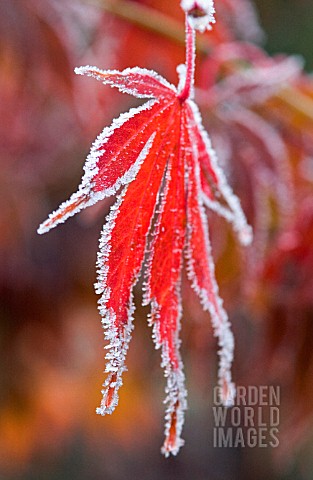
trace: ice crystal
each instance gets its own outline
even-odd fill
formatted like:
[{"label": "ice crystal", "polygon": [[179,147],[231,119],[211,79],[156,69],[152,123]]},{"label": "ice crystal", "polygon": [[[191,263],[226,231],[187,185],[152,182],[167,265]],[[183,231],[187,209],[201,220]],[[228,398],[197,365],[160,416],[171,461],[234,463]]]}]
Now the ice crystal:
[{"label": "ice crystal", "polygon": [[203,32],[207,29],[211,29],[211,23],[215,23],[214,13],[215,13],[214,3],[213,0],[196,0],[198,1],[190,0],[181,0],[181,7],[186,13],[191,26],[195,29]]}]

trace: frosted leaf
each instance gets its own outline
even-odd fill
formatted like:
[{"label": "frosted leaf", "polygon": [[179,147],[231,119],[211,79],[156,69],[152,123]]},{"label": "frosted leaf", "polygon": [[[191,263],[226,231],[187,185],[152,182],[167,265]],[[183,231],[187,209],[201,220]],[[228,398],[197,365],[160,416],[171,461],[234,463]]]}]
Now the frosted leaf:
[{"label": "frosted leaf", "polygon": [[[165,455],[176,455],[183,442],[181,435],[187,405],[184,372],[179,350],[180,344],[179,336],[182,307],[180,292],[184,250],[186,255],[188,276],[204,307],[211,315],[214,333],[218,340],[219,352],[218,380],[224,404],[229,405],[233,401],[234,391],[230,370],[233,356],[234,342],[227,316],[218,293],[202,195],[199,163],[204,162],[212,174],[215,189],[211,206],[232,223],[244,242],[249,243],[249,230],[238,200],[231,191],[219,167],[208,136],[202,126],[199,111],[191,99],[193,95],[195,56],[195,29],[203,31],[214,22],[214,6],[212,0],[184,1],[180,2],[187,14],[186,29],[186,65],[179,69],[180,82],[178,90],[154,72],[136,67],[121,71],[106,71],[87,66],[76,69],[76,73],[89,75],[123,92],[142,98],[155,98],[144,105],[123,114],[99,135],[92,147],[84,168],[85,173],[78,191],[40,227],[41,234],[85,207],[124,188],[111,208],[99,242],[100,250],[98,255],[96,292],[100,294],[99,308],[106,339],[106,379],[103,385],[101,406],[96,410],[100,415],[111,414],[118,402],[118,391],[122,383],[122,374],[126,369],[125,360],[131,335],[134,307],[132,291],[139,279],[145,256],[148,252],[147,275],[144,285],[144,302],[151,305],[150,323],[155,347],[162,349],[162,365],[165,371],[166,389],[165,441],[162,450]],[[218,205],[219,194],[227,205]]]},{"label": "frosted leaf", "polygon": [[75,68],[75,73],[81,75],[87,75],[95,78],[103,83],[119,89],[123,93],[131,94],[139,98],[167,98],[172,96],[176,91],[176,87],[170,83],[160,75],[151,70],[137,67],[131,68],[127,68],[123,71],[113,70],[102,70],[96,67],[88,66],[89,65]]},{"label": "frosted leaf", "polygon": [[184,378],[183,367],[179,352],[180,340],[179,342],[180,321],[182,310],[182,304],[180,292],[181,284],[182,256],[185,239],[185,186],[184,163],[184,147],[185,140],[183,124],[185,117],[183,114],[176,133],[177,141],[172,134],[172,151],[168,158],[168,163],[158,204],[157,217],[152,239],[148,250],[149,254],[146,266],[144,290],[144,304],[151,303],[151,313],[149,317],[149,322],[152,327],[154,342],[157,348],[162,348],[162,363],[167,381],[166,392],[165,439],[162,451],[166,457],[170,454],[176,455],[184,442],[181,438],[181,433],[184,421],[184,411],[186,407],[186,390],[184,384]]},{"label": "frosted leaf", "polygon": [[[37,231],[41,234],[45,233],[59,224],[64,222],[70,217],[87,207],[93,205],[104,198],[113,195],[120,187],[133,181],[137,175],[139,167],[149,151],[153,138],[151,137],[143,147],[136,160],[122,176],[118,177],[110,183],[111,178],[107,183],[107,187],[100,190],[94,190],[94,180],[99,171],[98,165],[99,161],[106,151],[105,145],[108,143],[116,131],[134,117],[138,116],[143,112],[150,109],[156,104],[156,100],[152,100],[139,107],[130,109],[129,112],[121,114],[118,118],[113,121],[111,127],[105,127],[95,140],[87,157],[84,167],[84,174],[78,190],[65,202],[63,202],[57,210],[49,215],[48,219],[40,225]],[[125,149],[128,144],[124,142],[120,149]],[[114,158],[110,160],[114,162]]]},{"label": "frosted leaf", "polygon": [[[93,144],[90,153],[87,158],[84,168],[85,173],[80,188],[89,187],[90,183],[92,186],[92,181],[98,172],[98,160],[102,157],[106,147],[105,146],[109,141],[113,134],[126,124],[131,119],[140,115],[143,111],[151,109],[155,104],[156,102],[152,100],[139,107],[130,109],[127,113],[123,113],[116,119],[114,119],[110,127],[105,127]],[[121,186],[126,184],[133,180],[138,170],[138,163],[134,168],[134,164],[122,177],[118,178],[114,184],[103,190],[102,195],[105,196],[110,196],[117,192],[117,191]],[[127,143],[122,145],[122,149],[127,149]]]},{"label": "frosted leaf", "polygon": [[131,337],[131,332],[133,328],[132,324],[134,307],[130,299],[129,316],[129,322],[119,331],[115,326],[115,321],[116,317],[113,313],[108,311],[103,321],[105,332],[109,332],[104,337],[111,342],[108,346],[109,350],[105,357],[107,361],[105,371],[108,375],[103,385],[102,395],[103,395],[100,406],[96,409],[96,413],[101,415],[110,414],[113,412],[118,403],[118,391],[122,384],[122,373],[126,370],[125,361],[126,355]]},{"label": "frosted leaf", "polygon": [[[191,135],[199,136],[198,140],[202,142],[209,159],[212,171],[213,171],[217,181],[217,187],[220,192],[227,203],[229,208],[232,213],[232,221],[233,227],[240,241],[244,245],[249,245],[252,241],[253,236],[251,227],[248,224],[240,204],[238,197],[233,193],[231,188],[227,182],[226,178],[222,170],[218,164],[216,153],[212,147],[210,138],[202,125],[201,115],[197,106],[194,102],[190,100],[189,104],[191,108],[196,127],[197,130],[191,131]],[[193,141],[198,142],[196,137]],[[191,141],[191,145],[195,142]]]},{"label": "frosted leaf", "polygon": [[[151,155],[142,165],[136,177],[137,183],[133,182],[127,186],[118,200],[117,204],[112,207],[100,241],[100,251],[98,257],[98,281],[96,285],[96,293],[102,293],[99,310],[103,318],[103,322],[106,332],[106,339],[110,341],[110,349],[106,356],[108,363],[107,369],[109,375],[104,385],[104,398],[98,413],[109,413],[116,404],[117,400],[117,391],[121,383],[121,374],[125,370],[124,362],[130,335],[133,310],[131,292],[139,277],[146,247],[146,237],[150,229],[157,197],[164,174],[165,167],[171,150],[171,145],[167,140],[167,134],[174,129],[177,136],[179,131],[179,121],[174,118],[168,121],[165,131],[155,132],[149,140],[155,155]],[[114,402],[108,406],[108,402]],[[114,388],[110,387],[113,382]]]},{"label": "frosted leaf", "polygon": [[212,28],[210,24],[215,22],[214,14],[215,12],[214,4],[213,0],[182,0],[181,5],[182,9],[186,12],[188,20],[191,26],[195,29],[203,33],[206,29],[210,30]]},{"label": "frosted leaf", "polygon": [[169,359],[168,350],[167,346],[165,345],[162,350],[162,366],[165,370],[165,376],[167,380],[165,404],[167,405],[165,417],[165,441],[160,451],[167,457],[171,454],[176,455],[184,444],[184,441],[181,437],[182,430],[184,423],[184,413],[187,408],[187,400],[186,402],[187,392],[185,386],[185,378],[182,361],[178,352],[177,354],[179,358],[178,368],[174,369],[173,368]]},{"label": "frosted leaf", "polygon": [[105,334],[105,338],[109,343],[106,347],[108,350],[105,357],[107,361],[105,371],[108,375],[104,383],[102,392],[103,396],[100,407],[96,409],[96,413],[103,415],[112,413],[118,403],[118,391],[122,383],[122,374],[126,369],[125,360],[131,336],[134,307],[132,294],[130,290],[128,310],[128,322],[122,326],[119,326],[116,321],[116,314],[111,308],[107,308],[107,304],[110,298],[111,293],[110,289],[106,287],[108,271],[108,267],[106,261],[110,255],[111,247],[111,234],[115,224],[119,211],[120,206],[126,194],[127,188],[126,188],[118,198],[115,205],[111,209],[101,235],[100,242],[100,248],[97,261],[98,269],[98,282],[95,286],[97,293],[103,293],[99,301],[99,309]]},{"label": "frosted leaf", "polygon": [[187,243],[185,252],[187,263],[187,274],[193,288],[198,295],[204,309],[210,312],[214,334],[218,339],[219,350],[218,353],[220,358],[219,363],[218,375],[224,404],[229,406],[234,390],[234,386],[231,379],[231,366],[233,358],[234,340],[229,321],[218,292],[218,288],[214,274],[214,264],[211,252],[211,248],[209,239],[207,219],[204,212],[200,181],[200,168],[197,157],[193,149],[187,159],[189,167],[188,174],[188,194],[187,217]]},{"label": "frosted leaf", "polygon": [[[158,195],[157,204],[158,207],[155,213],[158,217],[156,224],[152,232],[152,239],[149,244],[147,248],[147,259],[145,263],[145,271],[143,285],[143,306],[149,305],[153,296],[150,283],[152,278],[152,266],[154,255],[154,248],[156,243],[158,239],[158,231],[160,231],[160,222],[161,214],[165,206],[167,193],[168,193],[169,184],[171,177],[171,171],[168,164],[166,170],[164,177],[165,187],[159,191]],[[161,344],[159,341],[157,349]]]},{"label": "frosted leaf", "polygon": [[[158,305],[156,301],[151,301],[151,314],[149,317],[149,322],[152,327],[153,331],[152,337],[157,349],[162,347],[162,361],[161,366],[164,370],[164,374],[166,379],[166,389],[165,387],[166,396],[164,403],[167,405],[165,415],[165,439],[161,451],[167,458],[170,454],[176,455],[181,447],[184,445],[184,441],[181,437],[185,417],[184,413],[187,408],[187,391],[185,387],[185,378],[182,361],[179,350],[180,344],[179,336],[180,328],[180,321],[182,313],[182,308],[180,292],[180,281],[176,286],[174,294],[178,301],[178,305],[176,321],[177,324],[174,333],[174,345],[169,346],[168,342],[162,339],[162,335],[160,331],[166,318],[162,317],[162,307]],[[173,361],[173,347],[175,351],[175,361]]]}]

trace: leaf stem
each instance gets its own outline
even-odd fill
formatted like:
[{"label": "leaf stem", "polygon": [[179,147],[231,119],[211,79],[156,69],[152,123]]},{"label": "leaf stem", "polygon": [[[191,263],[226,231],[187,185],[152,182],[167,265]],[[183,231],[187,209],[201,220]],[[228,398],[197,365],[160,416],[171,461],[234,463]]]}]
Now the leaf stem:
[{"label": "leaf stem", "polygon": [[185,84],[182,90],[178,96],[178,97],[182,103],[188,98],[193,97],[194,91],[194,83],[195,61],[195,31],[190,24],[186,14],[186,75]]}]

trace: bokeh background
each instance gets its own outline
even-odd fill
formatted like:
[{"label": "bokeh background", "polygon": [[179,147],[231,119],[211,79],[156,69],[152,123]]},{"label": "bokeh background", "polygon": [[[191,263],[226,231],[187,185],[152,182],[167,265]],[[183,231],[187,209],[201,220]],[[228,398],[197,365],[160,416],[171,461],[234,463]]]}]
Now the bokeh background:
[{"label": "bokeh background", "polygon": [[[93,288],[98,236],[111,202],[106,200],[41,238],[35,231],[40,222],[77,188],[90,144],[101,129],[120,113],[137,104],[135,100],[73,73],[74,66],[88,64],[106,68],[124,68],[137,65],[154,69],[176,84],[176,65],[184,61],[183,29],[184,20],[178,1],[87,0],[1,0],[0,5],[0,192],[1,200],[0,217],[0,479],[11,480],[183,479],[240,480],[309,480],[313,478],[313,284],[312,277],[313,255],[313,82],[309,74],[313,67],[313,6],[311,0],[257,0],[258,21],[247,0],[221,0],[217,6],[217,25],[199,43],[197,78],[199,101],[206,127],[212,134],[213,142],[256,233],[255,244],[243,253],[222,220],[210,215],[211,234],[221,292],[232,321],[236,339],[235,378],[239,385],[280,385],[282,394],[279,448],[212,448],[212,390],[216,382],[216,346],[209,319],[184,281],[183,356],[185,360],[189,402],[184,433],[186,444],[177,458],[164,459],[159,452],[163,434],[163,376],[146,321],[147,309],[140,307],[140,283],[134,292],[138,311],[118,408],[111,417],[96,417],[104,368],[102,332]],[[302,55],[307,73],[302,73],[299,59],[268,58],[265,52]],[[232,74],[240,79],[238,90],[229,96]],[[253,82],[244,85],[241,73],[251,69]],[[230,58],[223,56],[231,43]],[[268,68],[268,76],[259,75],[263,68]]]}]

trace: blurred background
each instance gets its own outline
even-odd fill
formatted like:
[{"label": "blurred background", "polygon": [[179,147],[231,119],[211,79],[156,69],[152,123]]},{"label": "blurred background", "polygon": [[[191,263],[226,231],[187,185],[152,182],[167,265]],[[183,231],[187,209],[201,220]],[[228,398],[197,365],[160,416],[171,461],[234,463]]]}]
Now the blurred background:
[{"label": "blurred background", "polygon": [[242,252],[224,221],[210,213],[211,235],[221,293],[232,322],[236,340],[234,375],[237,385],[275,385],[281,388],[279,448],[213,448],[212,388],[216,385],[216,347],[208,315],[203,313],[187,282],[183,282],[184,313],[182,334],[189,403],[184,433],[186,444],[176,458],[163,459],[159,451],[163,438],[163,375],[146,320],[148,310],[141,307],[141,284],[135,288],[136,318],[119,405],[112,416],[103,418],[96,415],[104,369],[103,336],[93,287],[99,234],[110,205],[110,200],[91,208],[45,236],[35,233],[39,223],[77,188],[85,158],[96,135],[120,113],[139,103],[89,78],[74,76],[73,67],[87,64],[111,69],[137,65],[155,70],[177,84],[176,66],[184,61],[184,20],[178,1],[130,0],[1,0],[0,5],[0,195],[2,199],[0,213],[0,480],[160,479],[231,480],[308,480],[313,478],[313,187],[313,83],[310,73],[313,66],[312,0],[257,0],[253,6],[248,0],[218,0],[215,28],[199,38],[197,65],[197,98],[205,124],[225,170],[256,234],[252,247]]}]

